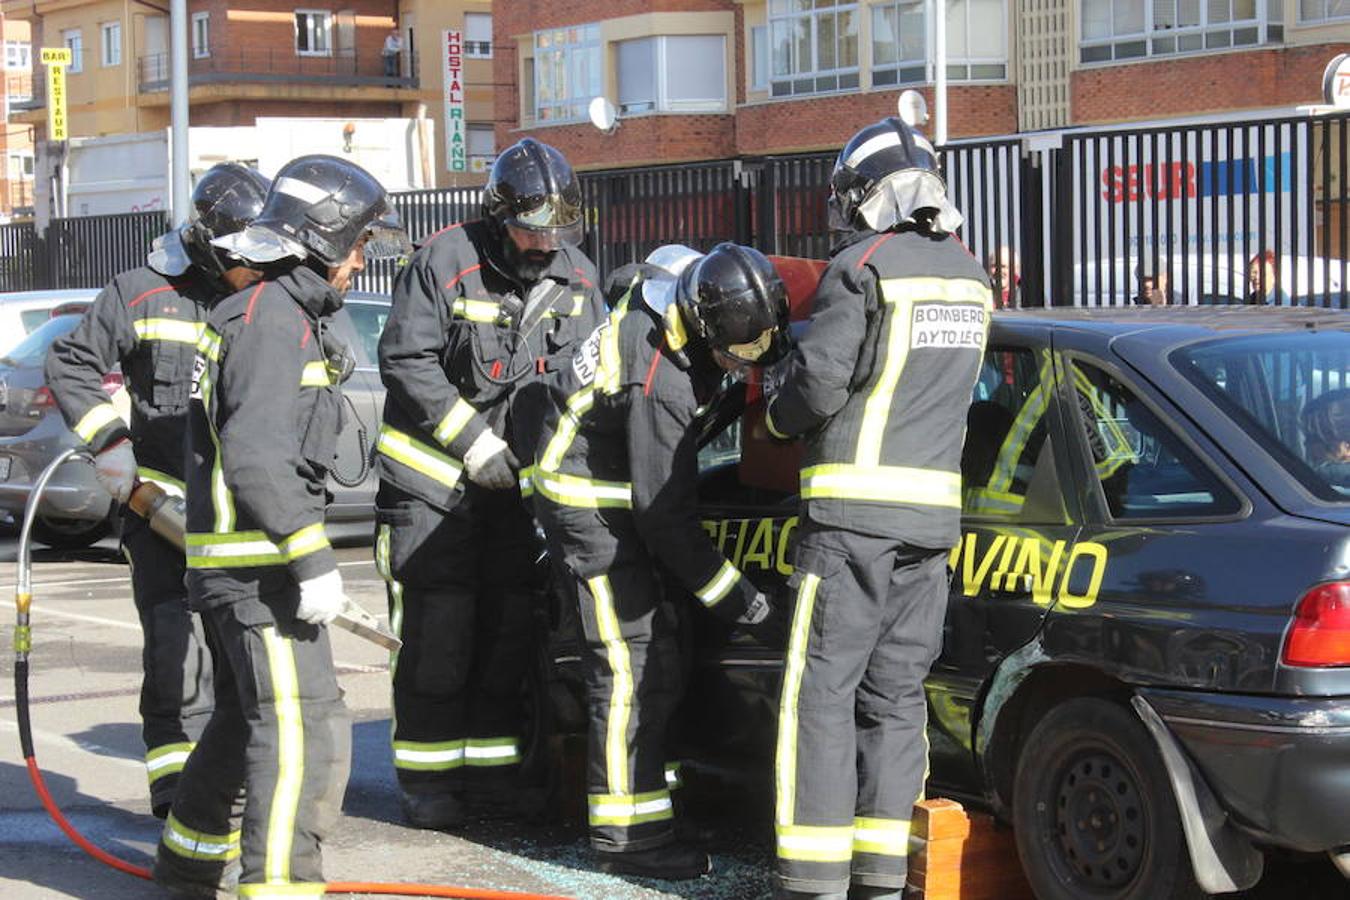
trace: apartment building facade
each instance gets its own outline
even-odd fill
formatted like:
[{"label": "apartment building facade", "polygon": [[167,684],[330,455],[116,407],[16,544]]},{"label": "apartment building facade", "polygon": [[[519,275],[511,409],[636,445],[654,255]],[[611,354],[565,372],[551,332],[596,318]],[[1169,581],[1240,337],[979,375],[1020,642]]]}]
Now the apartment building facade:
[{"label": "apartment building facade", "polygon": [[5,115],[4,129],[0,134],[0,159],[4,160],[0,173],[0,220],[31,215],[34,201],[35,152],[32,127],[19,122],[11,122],[11,115],[29,109],[34,103],[31,30],[28,23],[21,20],[6,19],[0,13],[0,36],[4,49],[4,94],[2,102]]},{"label": "apartment building facade", "polygon": [[[582,169],[835,149],[861,126],[895,111],[899,90],[918,88],[933,108],[933,4],[916,0],[515,0],[496,10],[497,143],[502,146],[528,134],[562,148]],[[1334,0],[946,0],[948,122],[950,139],[1249,112],[1254,118],[1320,101],[1322,72],[1333,55],[1350,48],[1350,5]],[[587,122],[586,108],[594,96],[605,96],[619,109],[619,128],[604,135]]]},{"label": "apartment building facade", "polygon": [[[345,120],[421,119],[431,122],[432,184],[446,186],[481,182],[484,162],[491,160],[494,111],[491,100],[491,0],[347,0],[333,5],[277,0],[189,0],[189,97],[191,126],[233,127],[254,125],[259,119],[335,119],[334,149],[341,149]],[[32,28],[32,46],[70,47],[75,60],[67,71],[68,123],[71,138],[159,132],[169,127],[170,32],[167,5],[129,0],[2,0],[0,11]],[[464,79],[458,97],[459,115],[467,122],[465,166],[455,167],[444,135],[447,65],[442,45],[446,29],[473,36],[473,49],[457,72]],[[45,139],[46,113],[39,65],[34,63],[38,88],[35,108],[10,117],[33,127],[39,140]],[[384,52],[390,32],[397,33],[401,47],[392,65]]]}]

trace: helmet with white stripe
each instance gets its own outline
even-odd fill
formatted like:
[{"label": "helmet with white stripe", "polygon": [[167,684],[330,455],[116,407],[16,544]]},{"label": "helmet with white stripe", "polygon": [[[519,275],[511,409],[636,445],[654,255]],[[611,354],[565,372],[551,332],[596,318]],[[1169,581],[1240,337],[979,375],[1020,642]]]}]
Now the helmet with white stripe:
[{"label": "helmet with white stripe", "polygon": [[[291,161],[279,170],[259,216],[241,232],[213,242],[253,264],[266,264],[290,257],[302,260],[312,258],[329,266],[339,266],[368,233],[373,238],[367,245],[367,256],[388,255],[407,249],[406,236],[402,236],[402,226],[384,188],[369,172],[348,160],[326,155],[306,155]],[[375,244],[381,249],[372,253]]]},{"label": "helmet with white stripe", "polygon": [[[950,231],[960,226],[961,216],[946,198],[946,189],[934,147],[924,136],[898,118],[889,117],[865,128],[854,135],[839,154],[831,177],[828,203],[831,229],[839,231],[867,227],[881,232],[920,219],[935,225],[935,230]],[[931,217],[917,214],[931,210],[935,215]]]}]

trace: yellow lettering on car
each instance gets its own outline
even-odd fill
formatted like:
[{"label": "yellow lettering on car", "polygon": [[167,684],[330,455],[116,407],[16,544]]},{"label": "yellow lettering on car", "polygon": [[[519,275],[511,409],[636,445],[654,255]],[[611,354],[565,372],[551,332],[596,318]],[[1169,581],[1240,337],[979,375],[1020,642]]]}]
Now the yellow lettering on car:
[{"label": "yellow lettering on car", "polygon": [[[774,550],[773,529],[774,523],[772,519],[765,518],[758,521],[748,547],[738,564],[740,568],[758,568],[768,571],[774,566],[773,554]],[[746,521],[743,531],[748,531],[750,522]]]},{"label": "yellow lettering on car", "polygon": [[795,571],[789,556],[790,536],[798,524],[798,516],[792,516],[785,521],[779,534],[776,557],[776,571],[783,576],[789,576]]},{"label": "yellow lettering on car", "polygon": [[[949,568],[959,575],[961,595],[972,598],[987,590],[1020,593],[1030,591],[1031,601],[1040,606],[1048,606],[1055,602],[1067,609],[1084,609],[1096,603],[1110,554],[1102,543],[1088,541],[1070,544],[1063,540],[1050,541],[1035,535],[994,535],[983,544],[978,533],[966,533],[949,555]],[[1086,576],[1086,586],[1082,593],[1074,592],[1070,580]]]},{"label": "yellow lettering on car", "polygon": [[720,553],[739,569],[773,572],[786,577],[794,571],[790,557],[790,538],[799,521],[797,515],[783,519],[774,518],[744,519],[702,520],[701,525]]}]

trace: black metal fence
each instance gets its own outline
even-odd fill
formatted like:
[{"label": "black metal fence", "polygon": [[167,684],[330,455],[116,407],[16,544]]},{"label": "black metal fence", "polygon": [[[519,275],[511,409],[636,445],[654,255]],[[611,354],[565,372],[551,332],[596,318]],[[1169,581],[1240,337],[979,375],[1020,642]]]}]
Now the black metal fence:
[{"label": "black metal fence", "polygon": [[[1350,287],[1349,166],[1350,113],[1324,117],[1076,133],[1037,139],[1034,148],[1017,139],[953,143],[940,149],[951,198],[966,218],[959,236],[982,262],[1003,251],[1019,262],[1022,305],[1114,305],[1132,302],[1145,278],[1173,303],[1242,303],[1255,291],[1286,301],[1345,308]],[[823,258],[830,250],[825,201],[834,153],[817,153],[583,173],[581,180],[587,209],[585,249],[603,274],[670,241],[705,249],[724,239],[756,246],[768,253]],[[141,263],[152,238],[167,227],[161,212],[54,221],[43,240],[28,226],[0,226],[0,290],[102,285],[119,270]],[[393,198],[415,241],[478,213],[479,191],[462,189],[399,193]],[[373,264],[357,281],[364,290],[389,290],[395,263]]]}]

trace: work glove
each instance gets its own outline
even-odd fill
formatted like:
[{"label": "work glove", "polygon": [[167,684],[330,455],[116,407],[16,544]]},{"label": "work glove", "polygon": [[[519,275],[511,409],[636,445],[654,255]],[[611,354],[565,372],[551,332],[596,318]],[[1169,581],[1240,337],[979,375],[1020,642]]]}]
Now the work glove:
[{"label": "work glove", "polygon": [[137,470],[137,463],[130,440],[123,438],[97,454],[94,461],[96,477],[101,486],[115,499],[120,503],[126,503],[133,488]]},{"label": "work glove", "polygon": [[315,625],[327,625],[333,621],[343,609],[347,602],[341,576],[338,570],[334,569],[322,575],[303,580],[299,583],[300,597],[295,616],[302,621]]},{"label": "work glove", "polygon": [[757,593],[754,598],[746,607],[744,612],[735,621],[738,627],[753,636],[757,642],[764,646],[772,648],[780,648],[785,645],[790,622],[789,612],[779,604],[773,603],[764,593]]},{"label": "work glove", "polygon": [[494,490],[505,490],[518,484],[517,473],[521,465],[505,442],[489,430],[485,430],[476,438],[464,456],[465,469],[469,479],[479,486]]}]

